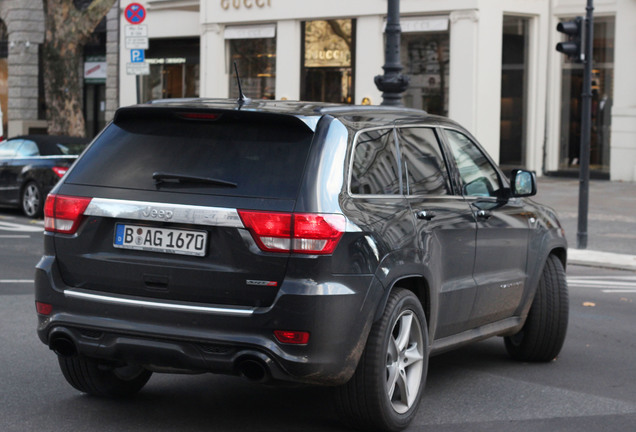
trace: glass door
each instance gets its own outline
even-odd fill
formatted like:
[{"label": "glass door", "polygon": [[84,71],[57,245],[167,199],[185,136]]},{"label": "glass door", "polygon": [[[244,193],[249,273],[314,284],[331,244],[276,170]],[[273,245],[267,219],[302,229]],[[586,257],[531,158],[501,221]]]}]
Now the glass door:
[{"label": "glass door", "polygon": [[525,166],[527,106],[527,94],[529,23],[529,19],[517,17],[504,16],[502,38],[501,104],[499,164],[505,169],[519,168]]},{"label": "glass door", "polygon": [[305,22],[303,26],[303,61],[301,77],[301,100],[342,103],[353,103],[354,99],[353,90],[354,86],[353,79],[355,21],[350,19],[343,19],[339,20],[322,20]]},{"label": "glass door", "polygon": [[[595,18],[592,73],[592,110],[590,148],[590,172],[601,178],[609,178],[609,162],[611,115],[613,92],[614,58],[614,35],[615,21],[612,16],[607,18]],[[562,71],[560,149],[560,159],[559,170],[563,172],[578,172],[580,155],[581,109],[581,96],[583,84],[583,64],[572,62],[563,55]]]}]

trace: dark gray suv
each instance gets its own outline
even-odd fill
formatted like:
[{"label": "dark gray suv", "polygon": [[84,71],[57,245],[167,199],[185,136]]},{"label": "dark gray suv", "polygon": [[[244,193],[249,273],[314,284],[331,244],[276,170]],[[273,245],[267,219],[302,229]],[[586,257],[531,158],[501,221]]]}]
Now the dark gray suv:
[{"label": "dark gray suv", "polygon": [[414,416],[423,391],[429,356],[492,336],[502,336],[512,358],[525,361],[551,361],[560,352],[567,329],[568,299],[564,271],[567,247],[564,233],[553,211],[527,199],[537,191],[533,173],[518,169],[505,177],[471,135],[454,122],[416,110],[271,101],[173,100],[119,109],[112,123],[100,134],[46,199],[44,254],[35,272],[39,338],[56,353],[66,380],[78,390],[97,396],[124,396],[140,391],[153,372],[208,372],[241,375],[254,381],[291,382],[334,386],[336,407],[350,423],[367,430],[401,430]]}]

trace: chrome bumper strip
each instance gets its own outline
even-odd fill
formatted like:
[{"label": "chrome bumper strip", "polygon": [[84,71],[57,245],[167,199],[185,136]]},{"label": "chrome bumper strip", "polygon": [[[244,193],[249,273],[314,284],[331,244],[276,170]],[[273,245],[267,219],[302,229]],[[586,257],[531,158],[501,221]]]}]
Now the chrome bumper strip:
[{"label": "chrome bumper strip", "polygon": [[105,303],[144,307],[158,309],[178,311],[206,313],[222,315],[243,316],[249,316],[253,314],[255,309],[248,307],[243,308],[237,307],[228,308],[216,306],[202,306],[180,303],[172,303],[144,300],[138,298],[122,297],[118,297],[102,294],[98,294],[79,289],[68,289],[63,291],[66,297],[88,300]]}]

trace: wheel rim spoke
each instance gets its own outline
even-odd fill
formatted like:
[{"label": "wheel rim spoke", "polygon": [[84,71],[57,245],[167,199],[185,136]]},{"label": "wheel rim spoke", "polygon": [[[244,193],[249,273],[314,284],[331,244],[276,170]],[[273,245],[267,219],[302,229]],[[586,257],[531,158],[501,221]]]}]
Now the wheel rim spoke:
[{"label": "wheel rim spoke", "polygon": [[423,361],[423,354],[419,351],[421,351],[419,344],[414,343],[406,350],[404,356],[408,362],[406,367],[409,368]]},{"label": "wheel rim spoke", "polygon": [[389,399],[392,399],[394,394],[398,379],[399,375],[399,370],[396,363],[391,363],[393,364],[387,365],[387,387]]},{"label": "wheel rim spoke", "polygon": [[396,339],[396,344],[399,352],[401,353],[407,346],[409,342],[413,317],[412,313],[402,315],[398,323],[400,327],[399,335]]}]

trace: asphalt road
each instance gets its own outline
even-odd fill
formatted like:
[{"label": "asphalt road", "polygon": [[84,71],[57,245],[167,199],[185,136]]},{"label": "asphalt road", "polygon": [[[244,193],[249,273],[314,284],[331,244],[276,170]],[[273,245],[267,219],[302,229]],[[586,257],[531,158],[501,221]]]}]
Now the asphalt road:
[{"label": "asphalt road", "polygon": [[[41,221],[31,221],[14,212],[0,210],[0,379],[0,430],[6,432],[78,430],[87,431],[345,431],[330,407],[330,389],[301,387],[279,388],[249,383],[239,378],[210,375],[154,375],[138,396],[127,400],[111,401],[85,396],[72,389],[61,375],[54,354],[37,339],[35,331],[36,322],[32,291],[33,268],[41,252]],[[568,270],[571,308],[569,331],[563,351],[557,360],[548,364],[523,364],[508,359],[501,339],[491,339],[431,359],[425,396],[417,416],[409,431],[566,431],[635,430],[636,423],[636,273],[574,267]]]}]

